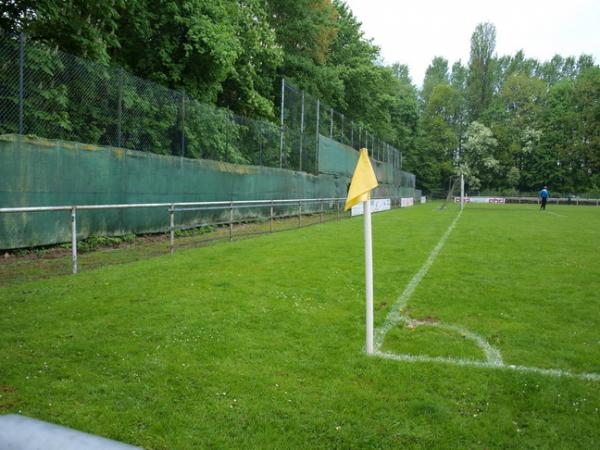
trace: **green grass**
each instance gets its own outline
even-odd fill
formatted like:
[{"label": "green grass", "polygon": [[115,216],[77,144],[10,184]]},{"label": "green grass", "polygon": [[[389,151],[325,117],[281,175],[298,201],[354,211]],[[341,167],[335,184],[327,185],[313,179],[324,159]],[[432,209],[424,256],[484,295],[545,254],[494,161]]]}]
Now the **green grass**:
[{"label": "green grass", "polygon": [[[405,363],[364,356],[362,222],[360,218],[189,250],[114,266],[98,252],[88,253],[108,265],[72,276],[55,276],[44,280],[13,282],[0,290],[0,412],[23,414],[152,449],[247,448],[594,448],[600,447],[600,382],[496,369],[455,366],[437,363]],[[600,321],[598,297],[600,274],[600,209],[551,206],[550,210],[563,216],[540,213],[532,206],[508,206],[491,208],[467,208],[448,242],[408,303],[407,312],[413,318],[457,325],[479,334],[500,350],[506,363],[581,372],[600,372]],[[434,204],[373,215],[376,324],[381,324],[390,308],[456,216],[456,210],[437,211]],[[383,348],[399,353],[479,359],[483,357],[471,342],[446,330],[420,325],[412,330],[400,326],[390,332]],[[34,268],[24,262],[19,270],[30,275]]]}]

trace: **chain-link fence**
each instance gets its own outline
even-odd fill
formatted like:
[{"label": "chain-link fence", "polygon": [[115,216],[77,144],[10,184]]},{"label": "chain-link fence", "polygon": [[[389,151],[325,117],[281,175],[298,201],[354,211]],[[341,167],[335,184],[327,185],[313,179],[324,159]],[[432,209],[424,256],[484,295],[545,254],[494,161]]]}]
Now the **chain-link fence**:
[{"label": "chain-link fence", "polygon": [[[304,164],[314,164],[314,160],[318,154],[318,134],[325,136],[356,149],[368,148],[371,155],[375,160],[389,164],[398,169],[402,169],[402,155],[400,151],[377,137],[362,125],[348,118],[325,103],[303,91],[284,79],[282,80],[280,114],[282,134],[291,130],[299,131],[302,137],[301,141],[296,143],[297,149],[294,154],[302,155]],[[285,147],[288,152],[295,149]],[[286,144],[282,138],[282,148]]]},{"label": "chain-link fence", "polygon": [[210,159],[235,163],[278,167],[318,174],[319,134],[357,149],[367,147],[375,160],[389,164],[398,169],[402,167],[402,157],[399,151],[376,137],[362,126],[282,79],[280,126],[239,116],[228,110],[199,102],[182,92],[173,90],[133,75],[121,68],[101,65],[26,39],[24,35],[12,35],[0,32],[0,133],[19,133],[54,139],[68,140],[192,158]]},{"label": "chain-link fence", "polygon": [[[15,36],[0,32],[0,134],[15,133],[124,148],[155,153],[216,160],[242,164],[260,165],[316,172],[315,155],[302,155],[300,131],[294,129],[284,130],[273,124],[241,117],[227,110],[202,103],[179,91],[172,90],[135,76],[120,68],[106,66],[82,59],[27,39],[22,35]],[[281,148],[282,135],[286,144]]]}]

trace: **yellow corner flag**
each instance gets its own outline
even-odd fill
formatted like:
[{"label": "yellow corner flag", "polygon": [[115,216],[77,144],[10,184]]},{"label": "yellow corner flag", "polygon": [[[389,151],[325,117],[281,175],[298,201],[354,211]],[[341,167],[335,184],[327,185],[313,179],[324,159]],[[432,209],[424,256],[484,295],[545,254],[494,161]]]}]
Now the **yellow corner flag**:
[{"label": "yellow corner flag", "polygon": [[370,191],[377,187],[378,183],[368,155],[368,150],[364,148],[360,150],[359,157],[351,182],[344,210],[346,211],[361,202],[369,200],[370,195]]}]

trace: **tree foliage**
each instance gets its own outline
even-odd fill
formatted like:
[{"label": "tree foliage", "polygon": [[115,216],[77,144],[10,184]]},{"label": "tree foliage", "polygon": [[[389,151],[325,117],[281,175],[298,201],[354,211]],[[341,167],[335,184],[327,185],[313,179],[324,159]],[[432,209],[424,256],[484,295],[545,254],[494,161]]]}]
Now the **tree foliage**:
[{"label": "tree foliage", "polygon": [[445,77],[445,60],[435,57],[426,74],[421,92],[422,112],[420,123],[422,133],[415,152],[427,155],[424,174],[415,169],[422,187],[426,189],[443,189],[448,183],[448,164],[454,172],[463,169],[467,174],[467,187],[472,190],[500,191],[505,190],[538,191],[540,185],[547,184],[556,192],[582,192],[599,190],[600,152],[598,145],[600,114],[597,106],[600,102],[600,93],[597,89],[599,68],[590,56],[584,55],[577,57],[556,55],[548,61],[543,62],[527,57],[522,50],[512,55],[495,56],[496,33],[493,24],[483,23],[476,27],[471,40],[471,54],[468,67],[464,67],[460,61],[454,63],[448,78]]},{"label": "tree foliage", "polygon": [[[281,78],[286,78],[404,152],[405,167],[416,174],[418,186],[427,190],[442,189],[461,163],[472,172],[470,189],[494,190],[515,189],[530,191],[547,182],[554,191],[584,192],[600,189],[600,69],[590,56],[556,56],[541,62],[519,51],[512,55],[496,55],[496,29],[492,23],[478,24],[471,37],[469,62],[450,62],[441,56],[434,57],[418,90],[412,82],[407,66],[398,63],[387,66],[381,63],[380,49],[364,35],[361,24],[343,0],[126,0],[87,1],[81,0],[5,0],[0,7],[0,27],[11,32],[25,31],[29,38],[106,65],[120,65],[137,76],[151,80],[205,103],[224,106],[239,114],[276,121]],[[144,124],[132,121],[124,131],[128,139],[141,140],[165,153],[177,151],[159,136],[181,132],[182,103],[157,108],[131,77],[116,86],[98,72],[99,82],[94,89],[77,80],[93,105],[105,104],[100,87],[110,94],[121,88],[124,112],[135,108],[149,118]],[[71,93],[58,84],[49,92],[36,92],[37,85],[32,81],[30,101],[46,96],[53,107],[40,114],[39,120],[65,133],[81,127],[93,137],[102,132],[95,124],[94,111],[68,111]],[[219,125],[214,129],[186,124],[186,135],[198,146],[187,150],[190,156],[201,156],[200,148],[207,148],[206,135],[226,136],[226,140],[244,139],[244,126],[227,127]],[[43,68],[39,77],[62,72],[33,51],[30,60]],[[198,103],[190,102],[185,113],[201,118],[210,113]],[[222,154],[228,147],[218,144],[209,153]],[[226,116],[215,124],[231,123]]]}]

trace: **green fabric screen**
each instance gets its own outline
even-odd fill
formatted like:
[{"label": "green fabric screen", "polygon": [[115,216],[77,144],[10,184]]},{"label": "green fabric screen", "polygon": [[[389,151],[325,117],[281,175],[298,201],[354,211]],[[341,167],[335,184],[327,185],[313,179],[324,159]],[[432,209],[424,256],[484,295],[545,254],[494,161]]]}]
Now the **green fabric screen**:
[{"label": "green fabric screen", "polygon": [[[191,159],[113,148],[3,134],[0,138],[0,206],[5,207],[97,204],[173,202],[344,197],[356,157],[356,151],[325,138],[320,141],[319,162],[323,166],[319,175],[274,168],[231,164],[207,160]],[[0,249],[7,249],[54,244],[69,241],[69,212],[43,212],[45,213],[0,214]],[[94,235],[159,232],[168,229],[168,214],[165,208],[117,210],[83,211],[78,212],[78,238]],[[394,171],[387,164],[378,164],[376,170],[382,184],[375,196],[388,197],[414,196],[414,176],[407,174],[404,186],[392,183],[390,176]],[[194,214],[186,213],[182,220],[194,221]]]}]

